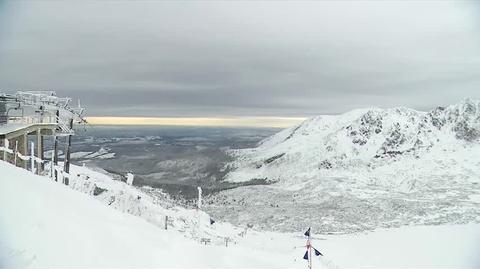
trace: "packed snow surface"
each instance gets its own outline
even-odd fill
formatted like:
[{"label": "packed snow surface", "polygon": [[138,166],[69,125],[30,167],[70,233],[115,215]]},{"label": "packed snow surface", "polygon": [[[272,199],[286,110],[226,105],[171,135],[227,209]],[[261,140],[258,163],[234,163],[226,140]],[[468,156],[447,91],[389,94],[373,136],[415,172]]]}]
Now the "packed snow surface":
[{"label": "packed snow surface", "polygon": [[315,117],[264,140],[256,148],[235,150],[229,152],[237,159],[228,165],[232,171],[225,177],[228,182],[264,182],[271,185],[249,186],[225,191],[211,198],[210,213],[236,223],[248,222],[260,228],[293,231],[314,221],[315,229],[327,232],[347,232],[360,231],[382,227],[395,227],[411,224],[480,223],[480,205],[477,198],[480,194],[480,101],[467,99],[457,104],[446,107],[439,107],[427,112],[404,108],[383,109],[373,108],[356,110],[340,115]]},{"label": "packed snow surface", "polygon": [[[248,231],[237,243],[228,246],[204,245],[185,237],[177,230],[164,230],[136,216],[118,211],[87,194],[78,192],[66,186],[0,161],[0,268],[14,269],[21,268],[199,268],[306,268],[306,261],[302,259],[304,252],[303,230],[293,234]],[[480,224],[419,227],[406,227],[399,229],[379,230],[374,232],[350,235],[313,235],[313,245],[325,255],[312,261],[315,268],[479,268]]]},{"label": "packed snow surface", "polygon": [[[243,247],[229,248],[218,246],[203,246],[191,240],[186,239],[182,234],[176,231],[166,231],[140,218],[110,208],[86,194],[75,191],[59,183],[51,181],[47,178],[35,175],[0,161],[1,178],[0,183],[0,268],[164,268],[230,268],[249,267],[253,264],[260,268],[269,265],[282,266],[279,262],[271,260],[273,254],[258,250],[259,255],[251,255],[246,260],[242,257],[252,252]],[[233,260],[227,259],[232,256]]]}]

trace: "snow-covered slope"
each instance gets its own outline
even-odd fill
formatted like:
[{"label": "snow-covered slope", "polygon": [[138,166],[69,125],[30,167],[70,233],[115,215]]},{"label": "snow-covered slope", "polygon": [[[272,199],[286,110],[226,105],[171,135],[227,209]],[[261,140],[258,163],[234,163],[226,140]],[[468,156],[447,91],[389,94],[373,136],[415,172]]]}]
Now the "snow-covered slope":
[{"label": "snow-covered slope", "polygon": [[205,246],[184,237],[182,233],[174,230],[166,231],[138,217],[123,213],[105,205],[86,194],[75,191],[66,186],[0,161],[0,268],[10,269],[19,268],[247,268],[251,267],[262,268],[279,268],[282,264],[274,259],[274,253],[267,253],[259,249],[253,251],[243,247],[228,248],[214,245]]},{"label": "snow-covered slope", "polygon": [[100,171],[95,171],[91,168],[71,165],[70,170],[71,177],[69,180],[69,187],[77,191],[88,194],[108,206],[125,213],[140,217],[157,226],[163,228],[165,227],[166,217],[168,218],[167,224],[168,228],[180,232],[185,236],[199,241],[206,238],[215,244],[224,244],[225,238],[234,241],[241,230],[227,223],[216,220],[215,226],[210,224],[210,216],[201,210],[192,209],[188,209],[182,206],[160,190],[147,187],[138,188],[134,186],[128,185],[124,182],[119,180],[114,180],[107,172],[97,168],[96,169]]},{"label": "snow-covered slope", "polygon": [[[295,228],[296,222],[307,226],[309,221],[319,221],[318,226],[328,227],[327,231],[345,231],[412,223],[461,223],[479,221],[480,211],[477,203],[480,192],[480,100],[468,100],[443,108],[439,107],[429,112],[422,112],[406,108],[383,109],[375,108],[356,110],[340,115],[314,117],[293,128],[287,129],[261,142],[257,148],[231,151],[237,159],[229,166],[234,170],[226,176],[226,181],[243,182],[263,180],[275,184],[268,186],[257,186],[227,191],[212,200],[216,203],[220,202],[242,210],[261,211],[258,218],[255,213],[248,217],[242,216],[242,221],[249,221],[264,227],[272,225],[287,229]],[[234,223],[241,221],[230,210],[212,206],[214,214],[225,216]],[[293,210],[291,204],[298,204]]]},{"label": "snow-covered slope", "polygon": [[[306,261],[302,259],[304,252],[305,239],[297,234],[264,233],[248,232],[238,243],[227,246],[203,245],[188,239],[176,230],[166,231],[138,217],[123,213],[108,206],[86,194],[75,191],[66,186],[0,161],[0,268],[10,269],[31,268],[100,268],[104,269],[145,268],[298,268],[306,267]],[[478,268],[480,261],[477,254],[480,242],[480,225],[456,225],[458,226],[420,227],[376,231],[376,233],[336,236],[314,236],[313,243],[325,256],[313,259],[314,268],[448,268],[469,269]]]}]

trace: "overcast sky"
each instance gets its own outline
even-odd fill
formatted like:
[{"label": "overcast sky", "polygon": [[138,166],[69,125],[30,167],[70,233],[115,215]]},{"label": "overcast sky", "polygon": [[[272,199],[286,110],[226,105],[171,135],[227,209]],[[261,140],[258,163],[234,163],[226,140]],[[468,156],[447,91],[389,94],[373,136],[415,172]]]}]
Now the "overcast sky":
[{"label": "overcast sky", "polygon": [[90,2],[68,1],[5,2],[0,0],[0,90],[55,89],[58,94],[81,98],[90,115],[101,116],[218,117],[241,116],[266,116],[293,117],[340,113],[355,108],[371,106],[389,107],[406,106],[424,110],[434,106],[450,104],[467,97],[480,99],[480,2],[400,1],[262,2],[234,2],[94,1]]}]

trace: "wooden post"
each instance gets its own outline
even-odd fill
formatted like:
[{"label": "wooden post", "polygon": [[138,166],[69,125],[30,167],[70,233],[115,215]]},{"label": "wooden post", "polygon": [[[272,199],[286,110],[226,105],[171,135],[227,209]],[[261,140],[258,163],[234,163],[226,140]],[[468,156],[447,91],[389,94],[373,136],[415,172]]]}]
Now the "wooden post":
[{"label": "wooden post", "polygon": [[[65,154],[64,159],[64,172],[68,174],[69,173],[70,161],[70,155],[71,139],[72,135],[68,135],[67,137],[67,141]],[[69,124],[69,129],[72,130],[73,128],[73,118],[71,118]],[[64,179],[64,184],[68,185],[68,178]]]},{"label": "wooden post", "polygon": [[[39,159],[43,161],[44,157],[43,150],[43,137],[41,133],[41,129],[38,129],[37,132],[37,156]],[[37,162],[37,173],[39,176],[42,172],[44,167],[42,162]]]},{"label": "wooden post", "polygon": [[54,162],[54,157],[53,150],[50,157],[50,175],[49,175],[51,179],[55,179],[54,173],[55,169]]},{"label": "wooden post", "polygon": [[53,158],[53,164],[52,164],[54,168],[54,175],[55,181],[58,181],[58,170],[57,172],[56,168],[58,164],[58,139],[55,133],[54,135],[54,141]]},{"label": "wooden post", "polygon": [[31,143],[31,172],[34,173],[35,171],[35,145],[33,141]]},{"label": "wooden post", "polygon": [[19,139],[15,140],[14,156],[14,165],[17,166],[17,161],[18,145],[18,140]]},{"label": "wooden post", "polygon": [[169,229],[168,228],[168,216],[165,216],[165,230]]},{"label": "wooden post", "polygon": [[[21,145],[21,154],[25,156],[26,158],[28,151],[28,136],[26,133],[23,135],[23,139]],[[21,160],[23,161],[23,165],[24,169],[28,169],[28,161],[26,160]]]},{"label": "wooden post", "polygon": [[[53,158],[53,164],[52,164],[54,167],[54,175],[55,181],[58,181],[58,170],[57,172],[56,167],[58,164],[58,136],[57,138],[55,131],[54,133],[54,139]],[[59,110],[57,110],[56,113],[56,121],[58,124],[59,118]]]},{"label": "wooden post", "polygon": [[5,149],[3,156],[3,160],[7,162],[8,162],[8,154],[7,150],[9,149],[9,140],[5,138],[4,141],[4,145],[3,145]]},{"label": "wooden post", "polygon": [[14,154],[13,158],[15,166],[21,167],[25,169],[27,169],[27,161],[26,161],[19,157],[19,154],[25,156],[27,156],[27,134],[23,134],[18,136],[13,140],[15,141]]},{"label": "wooden post", "polygon": [[64,152],[64,167],[62,175],[62,182],[67,185],[69,184],[68,180],[68,176],[69,175],[65,176],[65,173],[69,174],[69,165],[67,159],[67,152],[69,151],[68,140],[69,140],[67,136],[66,139],[66,140]]},{"label": "wooden post", "polygon": [[[3,139],[1,143],[0,143],[2,147],[6,148],[5,149],[7,148],[6,143],[6,139]],[[6,161],[6,151],[4,151],[4,153],[2,155],[2,160]]]}]

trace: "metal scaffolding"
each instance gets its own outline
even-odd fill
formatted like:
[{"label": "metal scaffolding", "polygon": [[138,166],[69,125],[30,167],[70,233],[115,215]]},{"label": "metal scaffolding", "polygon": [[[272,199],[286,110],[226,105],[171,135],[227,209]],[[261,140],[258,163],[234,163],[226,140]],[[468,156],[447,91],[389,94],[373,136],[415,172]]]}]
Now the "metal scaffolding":
[{"label": "metal scaffolding", "polygon": [[[36,172],[41,173],[44,163],[43,148],[44,146],[43,135],[51,135],[53,138],[53,155],[51,167],[55,167],[54,172],[55,179],[58,179],[58,172],[56,168],[58,161],[58,141],[59,137],[65,137],[66,143],[64,154],[64,166],[62,172],[69,174],[71,138],[74,133],[73,125],[76,123],[84,124],[86,121],[83,116],[85,109],[81,106],[79,101],[77,106],[71,106],[72,98],[57,97],[55,91],[18,91],[14,94],[2,93],[0,90],[0,138],[3,138],[0,143],[0,147],[4,151],[3,155],[5,161],[12,161],[6,154],[14,150],[16,151],[13,158],[17,166],[17,155],[25,156],[27,151],[27,146],[28,135],[36,134],[37,152],[37,156],[30,156],[32,161],[39,160]],[[21,166],[27,167],[20,160]],[[20,152],[18,146],[20,143]],[[14,146],[11,142],[15,142]],[[68,184],[68,180],[64,183]]]}]

